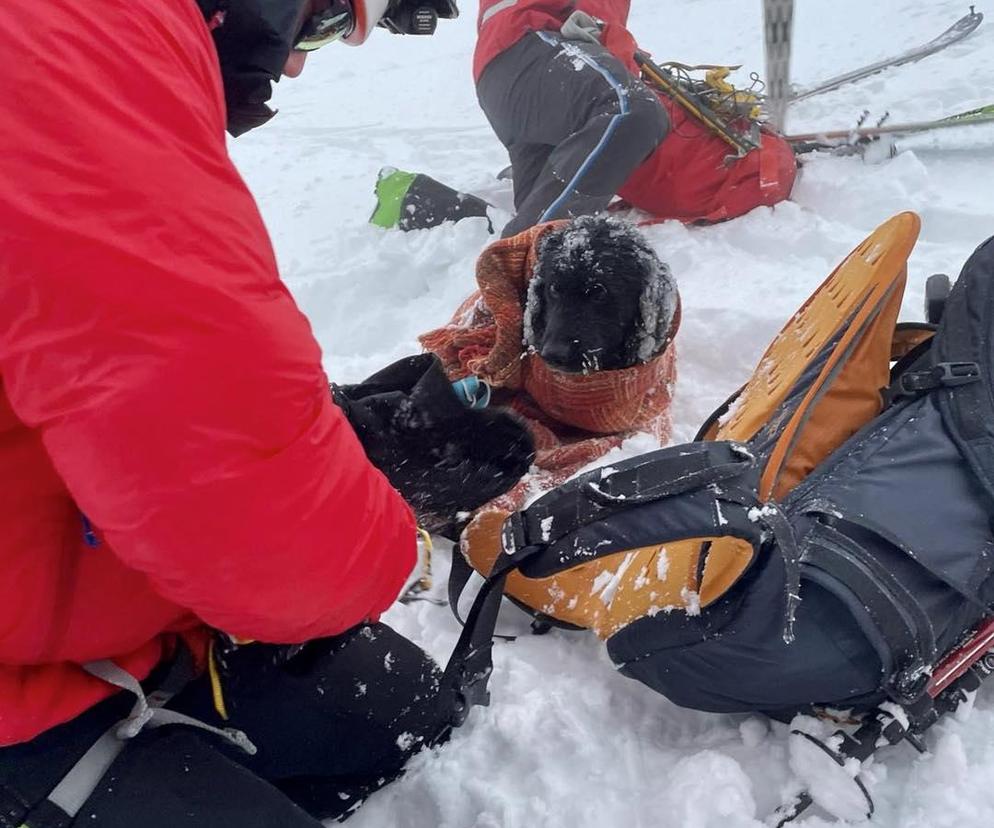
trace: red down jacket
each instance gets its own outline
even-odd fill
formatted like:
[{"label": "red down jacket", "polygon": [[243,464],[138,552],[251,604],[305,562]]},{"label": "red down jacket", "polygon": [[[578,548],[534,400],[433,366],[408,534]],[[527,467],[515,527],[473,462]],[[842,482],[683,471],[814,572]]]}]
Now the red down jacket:
[{"label": "red down jacket", "polygon": [[256,206],[226,153],[224,105],[219,71],[209,32],[192,0],[100,0],[96,2],[5,0],[0,5],[0,62],[6,71],[0,151],[0,745],[21,741],[74,716],[112,691],[77,665],[109,657],[143,677],[181,634],[195,640],[203,622],[243,638],[291,643],[336,633],[381,612],[392,602],[415,559],[413,517],[399,496],[370,464],[342,412],[333,405],[310,327],[278,277],[272,249]]},{"label": "red down jacket", "polygon": [[[668,136],[633,174],[618,193],[625,201],[661,220],[701,221],[712,222],[735,218],[763,205],[772,206],[789,197],[796,175],[796,162],[790,145],[779,136],[764,131],[759,149],[730,164],[726,162],[732,149],[695,117],[661,93],[660,98],[672,122]],[[633,57],[638,45],[626,28],[631,0],[481,0],[477,43],[474,59],[474,76],[477,80],[489,62],[530,31],[557,31],[572,11],[581,10],[607,23],[600,40],[637,78],[640,72]]]}]

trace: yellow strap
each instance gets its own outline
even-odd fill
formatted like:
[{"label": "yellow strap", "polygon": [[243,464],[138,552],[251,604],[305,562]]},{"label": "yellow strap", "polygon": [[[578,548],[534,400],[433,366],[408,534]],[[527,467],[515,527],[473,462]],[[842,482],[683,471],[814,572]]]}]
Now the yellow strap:
[{"label": "yellow strap", "polygon": [[658,65],[664,68],[672,67],[688,71],[712,70],[723,69],[729,71],[734,71],[740,69],[742,65],[702,64],[691,65],[675,61],[669,61]]},{"label": "yellow strap", "polygon": [[422,541],[424,547],[425,553],[424,569],[418,583],[422,591],[427,591],[431,589],[433,584],[431,569],[431,559],[433,548],[433,543],[431,539],[431,535],[423,528],[417,526],[417,531]]},{"label": "yellow strap", "polygon": [[223,693],[222,685],[215,655],[215,641],[211,639],[208,655],[208,670],[211,686],[213,704],[216,711],[223,720],[227,721],[229,717],[227,711]]},{"label": "yellow strap", "polygon": [[722,93],[733,93],[737,90],[726,80],[730,73],[728,67],[720,67],[706,72],[705,79],[705,83],[710,87]]}]

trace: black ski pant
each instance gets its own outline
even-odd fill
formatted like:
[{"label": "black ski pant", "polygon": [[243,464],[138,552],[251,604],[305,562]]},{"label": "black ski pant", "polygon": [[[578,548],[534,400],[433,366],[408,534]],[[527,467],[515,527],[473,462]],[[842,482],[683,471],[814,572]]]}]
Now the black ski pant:
[{"label": "black ski pant", "polygon": [[566,40],[552,32],[529,33],[487,65],[477,83],[478,100],[496,135],[508,150],[512,167],[516,215],[502,231],[505,238],[541,222],[601,212],[636,169],[667,136],[669,119],[656,94],[640,80],[632,76],[620,61],[599,44]]},{"label": "black ski pant", "polygon": [[0,749],[0,828],[62,828],[66,826],[124,828],[320,828],[319,820],[346,815],[371,792],[397,777],[411,755],[446,738],[449,718],[437,699],[439,669],[423,651],[384,624],[365,625],[336,638],[313,642],[286,661],[284,649],[263,645],[245,645],[227,656],[223,684],[228,721],[217,714],[208,677],[197,678],[167,706],[210,725],[241,729],[258,749],[254,756],[197,727],[174,725],[144,730],[126,745],[73,820],[46,798],[102,733],[128,715],[135,699],[129,693],[120,693],[65,724],[48,730],[30,742]]}]

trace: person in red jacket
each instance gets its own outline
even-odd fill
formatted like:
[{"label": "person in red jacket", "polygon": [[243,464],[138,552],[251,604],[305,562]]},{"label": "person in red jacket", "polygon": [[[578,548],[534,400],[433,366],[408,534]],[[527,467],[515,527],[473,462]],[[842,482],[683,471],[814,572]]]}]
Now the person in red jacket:
[{"label": "person in red jacket", "polygon": [[[272,249],[256,205],[226,152],[224,128],[238,133],[268,119],[269,84],[302,68],[302,52],[342,35],[360,43],[377,21],[401,32],[411,25],[411,3],[381,0],[103,0],[96,2],[6,0],[0,7],[0,58],[7,74],[0,147],[0,568],[0,826],[102,825],[106,828],[318,826],[317,818],[339,815],[397,774],[410,754],[442,738],[451,723],[438,695],[439,669],[423,651],[375,619],[394,601],[415,560],[415,518],[387,476],[371,464],[344,411],[334,403],[310,327],[279,278]],[[395,457],[414,441],[402,435],[381,457]],[[455,6],[442,0],[434,5],[443,16]],[[365,440],[391,440],[390,428]]]},{"label": "person in red jacket", "polygon": [[631,0],[481,0],[473,68],[479,102],[493,129],[510,154],[516,215],[502,232],[506,238],[540,222],[602,211],[616,194],[659,219],[715,221],[738,216],[762,204],[772,205],[788,197],[797,169],[789,145],[776,135],[764,133],[761,148],[732,164],[725,163],[730,148],[688,112],[642,83],[634,57],[637,47],[626,27]]}]

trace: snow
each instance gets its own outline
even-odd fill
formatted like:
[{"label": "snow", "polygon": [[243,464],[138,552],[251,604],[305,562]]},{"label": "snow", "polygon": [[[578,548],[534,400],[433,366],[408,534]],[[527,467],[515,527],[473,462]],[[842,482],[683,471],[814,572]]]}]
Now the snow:
[{"label": "snow", "polygon": [[685,607],[687,615],[694,616],[700,615],[701,607],[699,594],[685,586],[681,591],[681,598]]},{"label": "snow", "polygon": [[[275,243],[284,278],[313,325],[331,378],[354,382],[416,349],[415,335],[444,323],[474,287],[474,260],[490,238],[483,218],[408,235],[368,226],[377,171],[385,165],[423,172],[508,209],[509,186],[493,177],[508,161],[476,103],[470,72],[477,3],[464,0],[458,21],[442,21],[434,39],[400,38],[380,31],[360,49],[333,46],[312,55],[301,80],[282,82],[276,100],[282,111],[269,125],[232,143],[233,155],[259,202]],[[527,618],[508,608],[500,631],[523,633],[516,641],[496,644],[491,707],[477,708],[445,748],[416,756],[406,776],[374,796],[350,821],[351,828],[487,828],[643,826],[657,828],[758,828],[786,795],[799,789],[788,759],[788,728],[759,719],[686,711],[615,671],[601,643],[589,635],[556,631],[541,637],[528,636]],[[910,263],[904,318],[921,319],[924,281],[934,271],[955,274],[973,248],[993,231],[990,190],[994,155],[994,127],[980,126],[898,141],[899,156],[870,165],[857,158],[813,157],[806,163],[792,202],[707,229],[669,223],[647,229],[647,235],[681,287],[683,310],[674,416],[676,441],[690,440],[705,417],[744,381],[779,327],[850,249],[891,214],[911,208],[923,217],[922,236]],[[877,810],[872,824],[884,828],[978,828],[994,824],[994,687],[981,688],[968,715],[943,720],[926,738],[931,753],[920,757],[907,745],[885,748],[865,776]],[[945,115],[989,103],[994,94],[994,20],[988,19],[974,36],[936,56],[804,102],[790,109],[789,128],[794,131],[852,126],[864,108],[898,122]],[[792,78],[803,86],[930,39],[967,11],[963,0],[807,0],[796,4]],[[661,60],[743,63],[737,78],[762,70],[761,4],[744,0],[691,0],[678,4],[634,0],[631,21],[635,36]],[[459,632],[447,608],[416,603],[391,609],[385,619],[444,662]],[[641,436],[604,460],[611,463],[655,446]],[[435,594],[443,594],[447,544],[437,544]],[[830,824],[827,815],[812,810],[795,824],[809,828]]]},{"label": "snow", "polygon": [[831,751],[838,751],[841,740],[832,734],[833,728],[824,723],[802,718],[798,723],[803,727],[803,731],[790,734],[789,740],[789,762],[791,769],[815,801],[838,819],[862,823],[869,810],[869,804],[856,779],[860,772],[860,763],[854,758],[846,759],[842,764],[813,741],[803,734],[809,732]]},{"label": "snow", "polygon": [[910,723],[906,711],[898,704],[891,702],[885,702],[879,705],[880,709],[886,713],[899,723],[904,730],[909,730]]},{"label": "snow", "polygon": [[616,572],[611,572],[607,570],[599,574],[593,585],[593,593],[598,593],[600,599],[605,606],[610,606],[620,586],[622,578],[635,557],[635,553],[628,553],[623,560]]},{"label": "snow", "polygon": [[656,560],[656,575],[658,580],[665,581],[669,568],[670,563],[667,551],[665,547],[660,547]]}]

